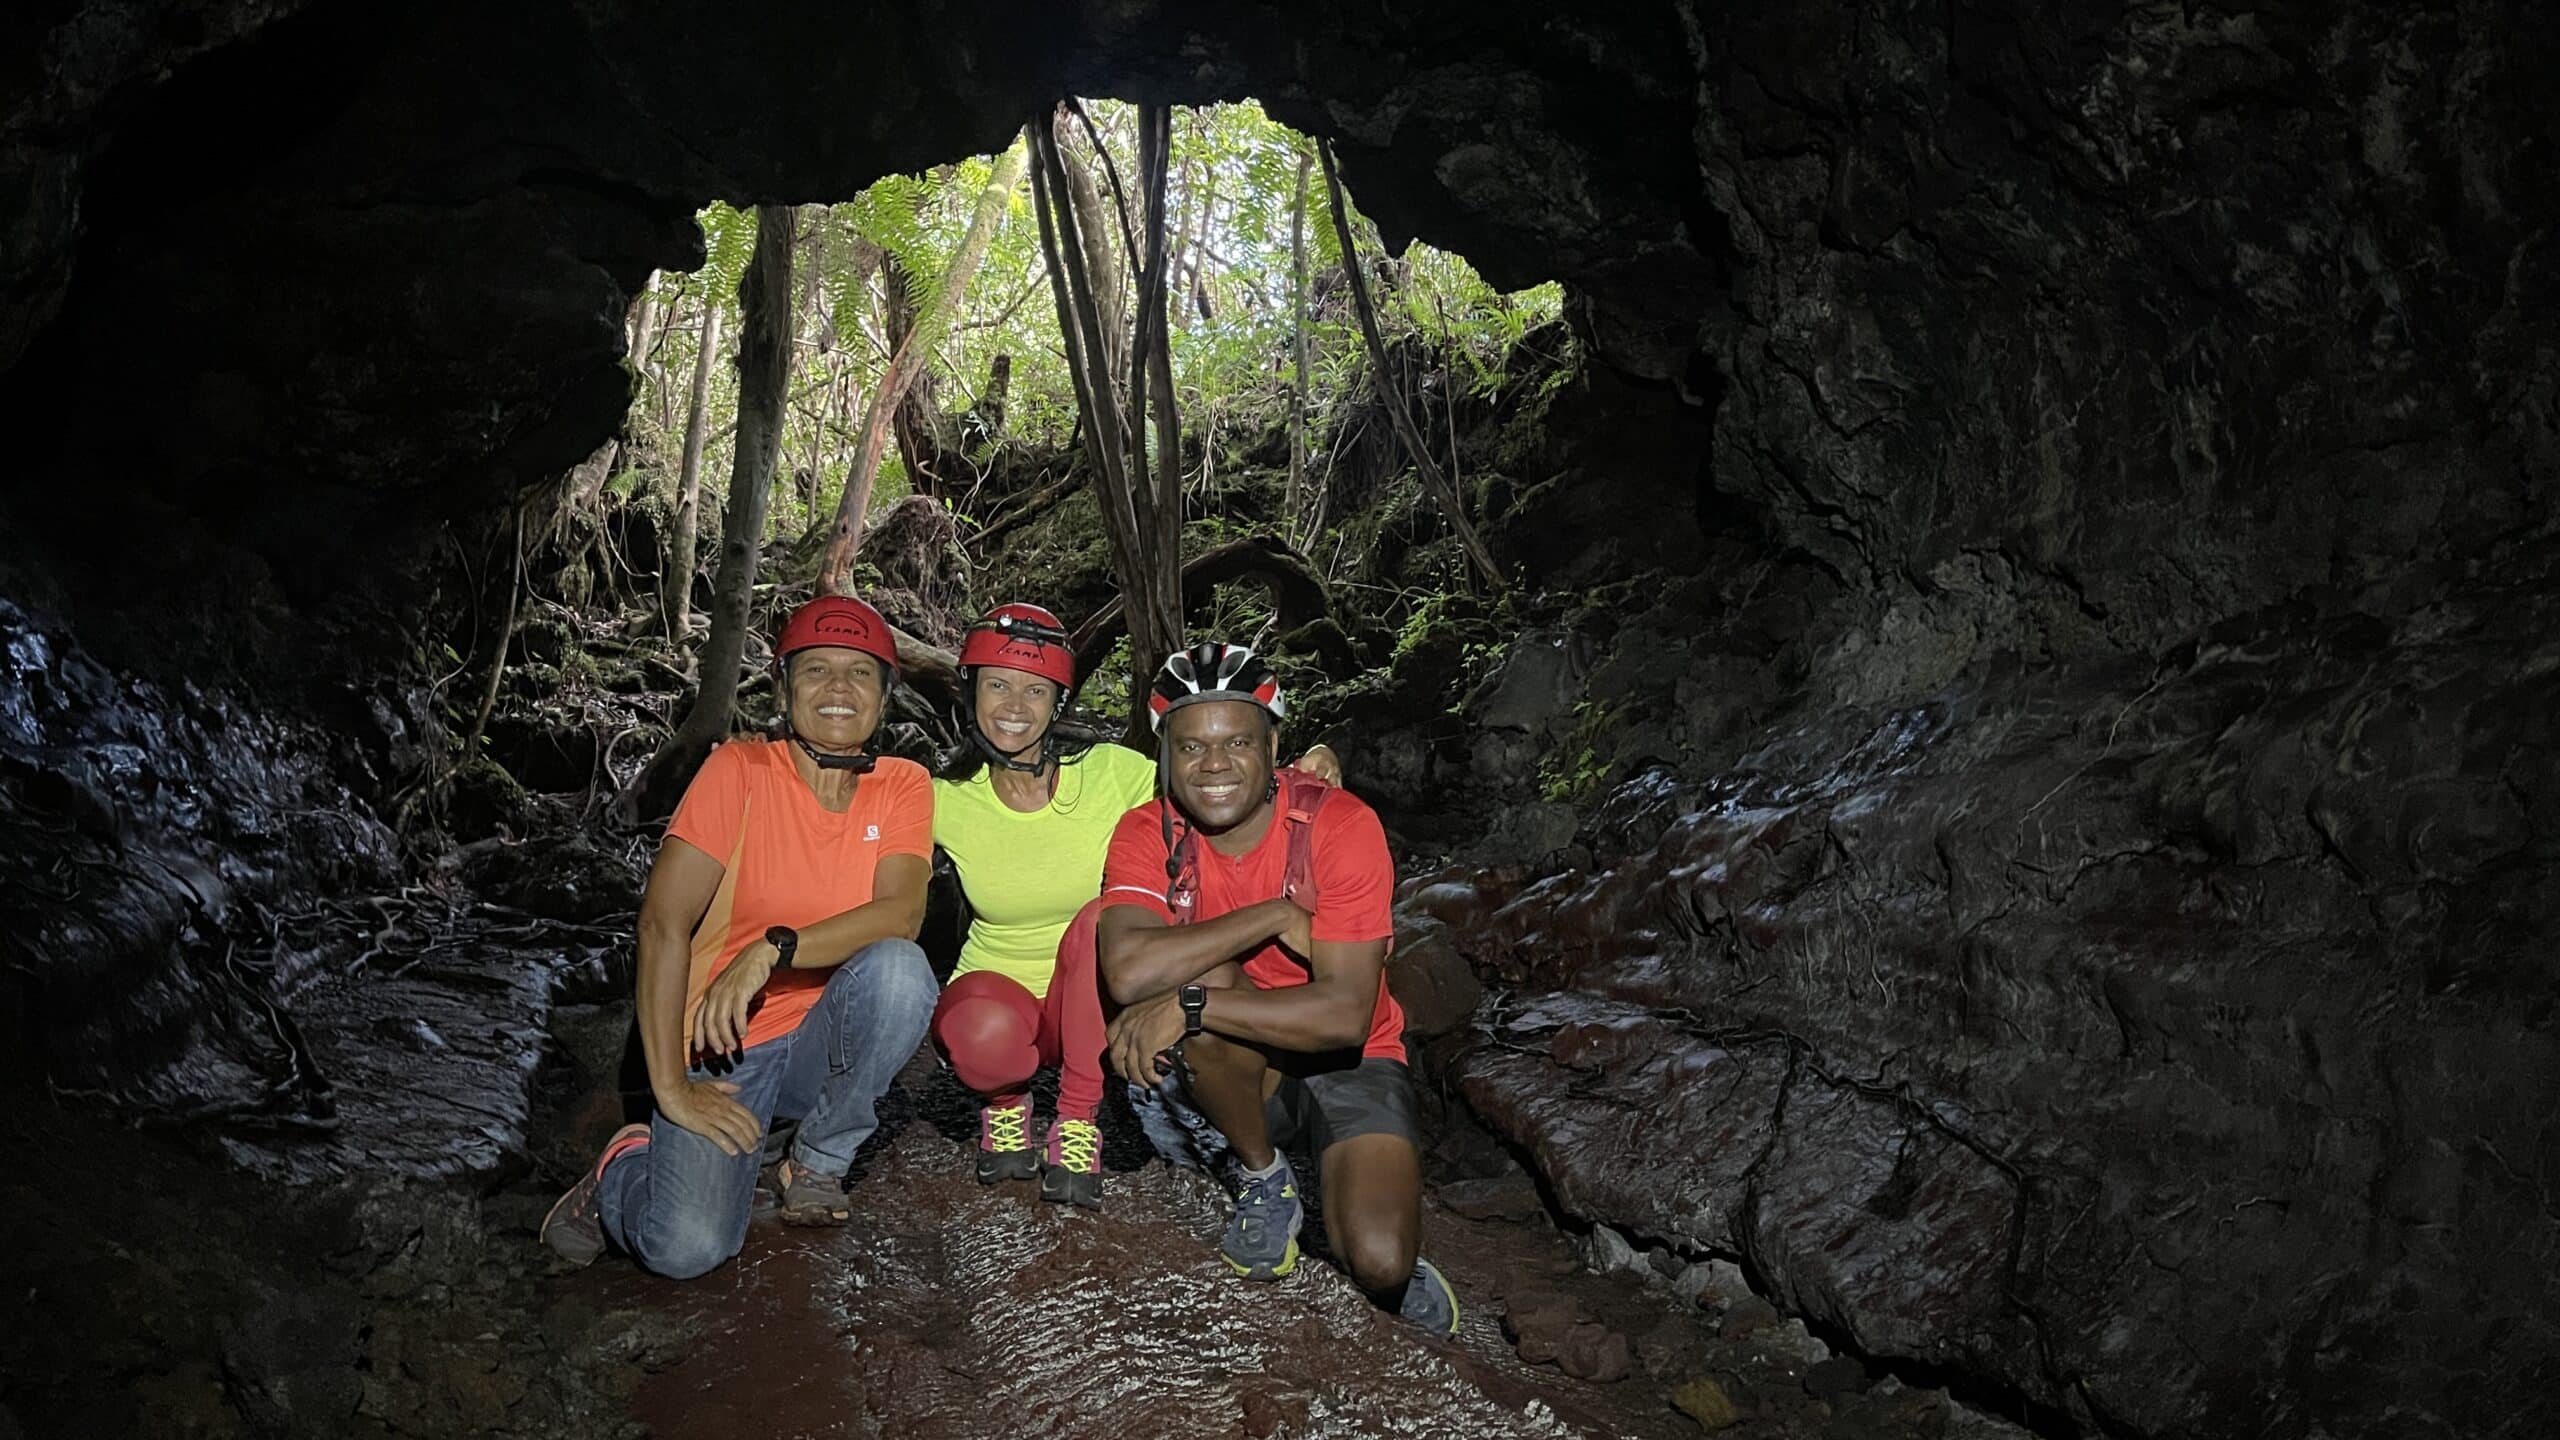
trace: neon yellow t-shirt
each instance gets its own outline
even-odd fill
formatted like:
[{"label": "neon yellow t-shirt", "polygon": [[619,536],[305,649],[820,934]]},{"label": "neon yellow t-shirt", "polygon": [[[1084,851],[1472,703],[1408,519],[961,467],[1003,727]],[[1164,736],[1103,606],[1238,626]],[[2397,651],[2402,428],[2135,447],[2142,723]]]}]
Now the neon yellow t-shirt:
[{"label": "neon yellow t-shirt", "polygon": [[1081,760],[1061,767],[1057,792],[1045,809],[1027,813],[1011,809],[996,794],[986,769],[968,782],[934,781],[933,839],[952,857],[974,916],[953,975],[989,969],[1015,980],[1036,997],[1045,997],[1063,933],[1078,912],[1098,895],[1109,839],[1123,813],[1155,797],[1155,764],[1149,758],[1115,744],[1096,744]]}]

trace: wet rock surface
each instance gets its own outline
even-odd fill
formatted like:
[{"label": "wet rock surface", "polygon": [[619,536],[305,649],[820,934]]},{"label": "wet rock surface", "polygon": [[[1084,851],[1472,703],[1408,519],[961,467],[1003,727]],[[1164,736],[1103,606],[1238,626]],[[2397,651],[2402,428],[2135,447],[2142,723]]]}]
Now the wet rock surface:
[{"label": "wet rock surface", "polygon": [[310,905],[313,892],[389,890],[399,862],[394,837],[349,786],[395,775],[417,743],[415,721],[388,703],[349,704],[351,725],[336,735],[309,720],[271,715],[242,694],[184,682],[169,686],[110,669],[88,654],[62,626],[0,598],[0,916],[0,1000],[24,1042],[5,1064],[62,1091],[152,1116],[308,1116],[326,1101],[293,1020],[276,1002],[310,975],[274,911]]},{"label": "wet rock surface", "polygon": [[[1492,913],[1451,931],[1485,973],[1508,983],[1453,1072],[1474,1109],[1530,1153],[1566,1210],[1661,1242],[1740,1255],[1784,1307],[1833,1327],[1864,1352],[1997,1377],[2034,1401],[2139,1433],[2526,1434],[2545,1405],[2527,1390],[2560,1348],[2540,1268],[2498,1259],[2560,1245],[2536,1159],[2560,1152],[2546,1095],[2560,1074],[2547,947],[2560,792],[2540,720],[2560,698],[2552,596],[2534,583],[2489,606],[2440,608],[2397,625],[2285,607],[2221,627],[2157,664],[1994,675],[1915,709],[1809,724],[1708,785],[1634,784],[1594,830],[1623,847],[1607,867],[1481,895],[1444,883],[1436,900]],[[2411,1377],[2388,1411],[2372,1403],[2377,1371]]]},{"label": "wet rock surface", "polygon": [[[611,1312],[672,1314],[696,1334],[685,1355],[640,1382],[635,1412],[659,1434],[690,1434],[733,1412],[741,1386],[762,1395],[787,1434],[973,1435],[1031,1430],[1055,1434],[1644,1436],[1674,1440],[1696,1432],[1668,1400],[1673,1380],[1719,1372],[1768,1396],[1741,1434],[1821,1435],[1829,1410],[1786,1379],[1789,1360],[1764,1346],[1728,1344],[1666,1290],[1640,1290],[1588,1273],[1544,1216],[1477,1221],[1427,1199],[1424,1246],[1459,1290],[1465,1317],[1456,1342],[1427,1341],[1373,1307],[1317,1250],[1288,1281],[1261,1287],[1238,1281],[1214,1253],[1225,1197],[1211,1180],[1152,1160],[1116,1105],[1106,1111],[1107,1208],[1091,1215],[1040,1203],[1029,1186],[981,1188],[969,1173],[967,1098],[923,1060],[905,1074],[900,1119],[857,1163],[853,1223],[844,1232],[792,1231],[758,1222],[742,1259],[698,1284],[674,1286],[607,1267],[559,1282]],[[1513,1317],[1570,1309],[1576,1332],[1553,1354],[1515,1345]],[[1889,1433],[1938,1434],[1919,1423]]]},{"label": "wet rock surface", "polygon": [[[627,1014],[609,1004],[554,1011],[555,1054],[534,1094],[535,1127],[501,1171],[472,1173],[387,1152],[320,1184],[281,1183],[159,1132],[117,1132],[56,1111],[14,1112],[0,1120],[0,1145],[57,1159],[0,1180],[23,1252],[12,1279],[49,1325],[13,1344],[0,1371],[0,1410],[33,1435],[686,1436],[729,1428],[746,1406],[761,1433],[796,1436],[1049,1434],[1638,1436],[1682,1440],[1699,1429],[1672,1397],[1705,1382],[1735,1397],[1734,1434],[1806,1440],[1835,1433],[1836,1408],[1794,1380],[1800,1352],[1756,1335],[1732,1341],[1667,1286],[1640,1287],[1587,1272],[1543,1214],[1481,1221],[1426,1200],[1425,1247],[1459,1288],[1466,1319],[1455,1342],[1427,1341],[1375,1309],[1316,1253],[1285,1283],[1248,1287],[1214,1255],[1224,1195],[1209,1179],[1147,1159],[1124,1110],[1106,1111],[1108,1206],[1097,1214],[1041,1203],[1031,1187],[981,1188],[969,1171],[967,1097],[921,1056],[884,1105],[884,1129],[856,1164],[852,1225],[837,1231],[791,1230],[760,1214],[741,1257],[695,1283],[659,1281],[617,1259],[563,1272],[533,1238],[541,1213],[619,1117],[610,1072]],[[1859,1433],[1906,1440],[1950,1434],[1947,1415],[2012,1436],[2002,1422],[1946,1406]],[[407,1115],[413,1138],[476,1143],[473,1116],[422,1104]],[[1552,1352],[1511,1338],[1559,1310],[1574,1323]]]}]

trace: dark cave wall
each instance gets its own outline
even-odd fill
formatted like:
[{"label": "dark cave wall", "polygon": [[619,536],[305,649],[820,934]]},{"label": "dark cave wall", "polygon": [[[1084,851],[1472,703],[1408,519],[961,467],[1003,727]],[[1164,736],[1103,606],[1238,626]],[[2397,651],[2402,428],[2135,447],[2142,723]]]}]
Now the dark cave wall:
[{"label": "dark cave wall", "polygon": [[[1732,223],[1736,281],[1730,314],[1710,317],[1703,337],[1732,380],[1719,414],[1718,489],[1765,504],[1788,545],[1894,605],[1874,621],[1960,659],[1967,621],[1998,649],[2154,652],[2217,619],[2322,586],[2351,606],[2399,612],[2460,571],[2496,565],[2548,525],[2548,495],[2525,480],[2554,464],[2552,340],[2533,319],[2553,302],[2549,114],[2509,56],[2552,52],[2548,17],[2354,8],[2313,26],[2265,11],[2202,24],[2171,8],[2066,10],[2061,35],[1990,6],[1776,13],[1719,50],[1698,132],[1706,185]],[[1960,601],[1972,566],[1995,557],[2016,573],[1990,590],[2023,603],[2015,618]],[[1944,674],[1914,674],[1900,692],[1924,695]]]},{"label": "dark cave wall", "polygon": [[1200,100],[1247,94],[1339,143],[1364,207],[1515,282],[1563,277],[1601,365],[1556,463],[1493,527],[1531,581],[1593,594],[1545,686],[1599,718],[1578,731],[1480,695],[1472,769],[1426,773],[1534,801],[1537,780],[1484,759],[1582,739],[1626,786],[1584,814],[1567,870],[1480,874],[1446,903],[1481,970],[1511,980],[1457,1083],[1584,1219],[1745,1256],[1787,1299],[1882,1356],[1950,1367],[2111,1429],[2141,1434],[2476,1434],[2538,1430],[2553,1363],[2552,920],[2553,481],[2560,471],[2551,10],[2541,6],[1814,5],[1611,9],[939,5],[846,19],[841,6],[673,7],[591,2],[523,7],[62,6],[12,25],[0,195],[24,195],[0,235],[0,416],[52,446],[4,481],[19,579],[96,637],[116,633],[132,585],[86,555],[142,528],[171,554],[151,598],[218,628],[254,594],[307,612],[405,575],[444,518],[483,511],[581,458],[620,414],[622,303],[649,267],[691,263],[700,200],[816,200],[995,142],[1060,88]]}]

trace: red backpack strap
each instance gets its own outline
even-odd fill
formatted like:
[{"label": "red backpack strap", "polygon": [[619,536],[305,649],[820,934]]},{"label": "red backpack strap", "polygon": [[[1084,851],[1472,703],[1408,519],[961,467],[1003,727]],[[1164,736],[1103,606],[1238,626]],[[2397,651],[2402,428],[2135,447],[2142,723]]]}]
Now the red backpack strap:
[{"label": "red backpack strap", "polygon": [[[1319,896],[1314,864],[1313,839],[1316,816],[1337,788],[1293,769],[1281,771],[1280,815],[1276,819],[1285,826],[1287,851],[1281,895],[1313,913]],[[1198,890],[1196,836],[1187,824],[1177,822],[1165,899],[1176,924],[1188,923],[1196,917],[1192,900]]]},{"label": "red backpack strap", "polygon": [[1172,924],[1189,923],[1195,916],[1194,902],[1199,886],[1196,851],[1196,837],[1187,822],[1175,825],[1176,838],[1168,857],[1168,881],[1164,896],[1165,903],[1172,912]]},{"label": "red backpack strap", "polygon": [[1318,887],[1314,865],[1313,842],[1316,817],[1336,790],[1334,786],[1293,769],[1283,771],[1282,822],[1288,826],[1288,848],[1282,895],[1312,914],[1318,902]]}]

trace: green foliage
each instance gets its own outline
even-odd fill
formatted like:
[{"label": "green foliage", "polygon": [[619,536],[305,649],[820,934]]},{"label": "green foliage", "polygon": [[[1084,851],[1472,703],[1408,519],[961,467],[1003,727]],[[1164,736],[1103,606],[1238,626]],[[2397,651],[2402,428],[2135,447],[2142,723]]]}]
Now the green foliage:
[{"label": "green foliage", "polygon": [[[1289,413],[1299,299],[1291,252],[1292,217],[1303,207],[1311,413],[1320,417],[1367,390],[1369,362],[1339,275],[1341,260],[1313,143],[1249,101],[1175,112],[1167,236],[1179,248],[1169,336],[1179,403],[1195,448],[1215,432],[1217,481],[1227,483],[1228,449],[1275,433]],[[803,301],[772,525],[791,535],[823,522],[857,445],[862,409],[886,366],[884,302],[892,274],[920,305],[935,295],[999,157],[965,157],[918,174],[886,176],[843,203],[804,210],[796,267],[793,290]],[[1023,448],[1063,450],[1076,429],[1076,403],[1027,193],[1018,190],[957,312],[924,325],[934,402],[954,417],[978,407],[996,355],[1011,362],[1003,436]],[[1417,243],[1395,260],[1379,254],[1375,228],[1352,207],[1389,345],[1413,339],[1412,353],[1446,360],[1455,385],[1479,395],[1510,392],[1518,343],[1560,309],[1556,286],[1502,295],[1458,257]],[[627,433],[636,473],[614,477],[617,497],[655,488],[679,451],[704,305],[723,307],[722,350],[736,346],[736,287],[754,247],[755,214],[715,202],[699,212],[707,258],[696,275],[659,277],[657,321]],[[736,371],[723,354],[711,368],[705,511],[716,510],[733,440]],[[1087,107],[1124,185],[1138,182],[1134,106],[1102,100]],[[873,495],[876,508],[908,493],[905,466],[893,447]],[[1096,165],[1081,125],[1070,125],[1074,163]],[[799,472],[814,475],[813,497],[793,482]],[[970,452],[983,460],[993,446],[978,435]]]},{"label": "green foliage", "polygon": [[1552,803],[1577,804],[1594,797],[1607,778],[1610,762],[1600,754],[1599,741],[1610,725],[1611,707],[1584,699],[1575,705],[1576,724],[1567,739],[1542,760],[1539,772],[1542,799]]},{"label": "green foliage", "polygon": [[706,261],[696,276],[704,294],[717,303],[734,306],[738,286],[753,252],[757,227],[755,214],[715,201],[696,215],[705,237]]},{"label": "green foliage", "polygon": [[1124,633],[1078,689],[1076,700],[1077,710],[1091,716],[1122,720],[1130,713],[1131,694],[1130,677],[1131,655],[1129,638]]}]

